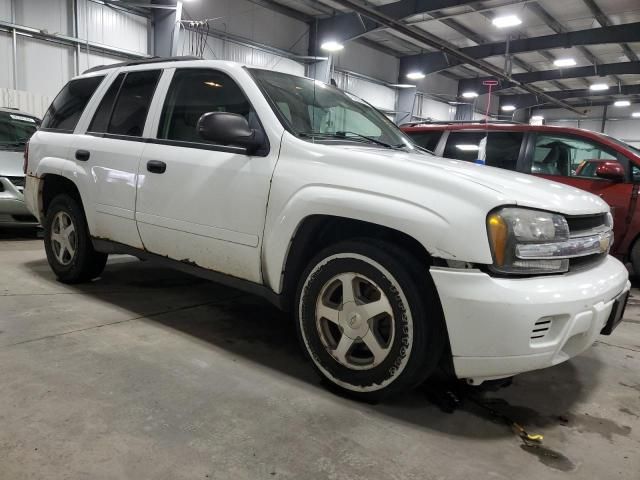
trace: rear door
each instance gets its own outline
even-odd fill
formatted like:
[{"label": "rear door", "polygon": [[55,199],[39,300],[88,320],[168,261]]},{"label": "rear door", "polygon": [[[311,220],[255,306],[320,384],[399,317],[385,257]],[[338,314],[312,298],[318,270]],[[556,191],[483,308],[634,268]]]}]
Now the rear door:
[{"label": "rear door", "polygon": [[[628,160],[606,146],[588,139],[576,135],[538,133],[532,136],[532,147],[528,156],[529,173],[552,180],[574,186],[600,196],[611,206],[614,222],[614,232],[617,240],[616,245],[620,243],[626,232],[627,226],[626,218],[629,210],[633,185],[630,172]],[[589,168],[590,160],[600,160],[619,161],[627,174],[625,182],[617,182],[595,176],[595,168]]]},{"label": "rear door", "polygon": [[92,203],[95,216],[92,235],[139,248],[143,247],[135,223],[136,187],[139,161],[144,147],[143,132],[152,97],[161,74],[161,69],[121,72],[113,81],[99,103],[85,134],[77,135],[72,152],[77,161],[87,164],[91,173],[89,179]]}]

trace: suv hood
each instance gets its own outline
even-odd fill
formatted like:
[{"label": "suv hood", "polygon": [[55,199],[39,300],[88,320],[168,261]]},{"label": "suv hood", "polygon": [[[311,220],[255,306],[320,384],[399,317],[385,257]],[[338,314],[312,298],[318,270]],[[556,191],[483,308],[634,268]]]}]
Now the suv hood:
[{"label": "suv hood", "polygon": [[23,167],[23,151],[0,150],[0,176],[13,176],[20,177],[24,176]]},{"label": "suv hood", "polygon": [[413,165],[417,163],[424,165],[426,175],[433,169],[455,176],[461,180],[477,184],[493,191],[498,195],[502,204],[510,204],[551,211],[569,215],[579,215],[609,212],[609,206],[600,197],[580,189],[534,176],[510,171],[503,169],[456,160],[442,158],[425,154],[404,152],[399,150],[384,150],[376,148],[355,146],[342,146],[342,149],[356,150],[360,153],[382,157],[390,157],[387,161],[397,161],[396,167],[401,168],[402,161],[408,162]]}]

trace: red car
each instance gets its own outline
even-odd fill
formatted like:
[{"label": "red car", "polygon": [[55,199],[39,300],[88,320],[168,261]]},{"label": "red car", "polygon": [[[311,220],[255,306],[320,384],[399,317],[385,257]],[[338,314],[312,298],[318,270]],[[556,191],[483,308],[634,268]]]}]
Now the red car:
[{"label": "red car", "polygon": [[532,174],[577,187],[600,196],[610,205],[614,219],[615,242],[611,253],[626,262],[630,262],[636,275],[640,274],[640,211],[637,207],[640,182],[640,149],[605,135],[581,129],[550,126],[539,126],[519,124],[452,123],[405,124],[401,127],[416,143],[442,157],[483,162],[487,165]]}]

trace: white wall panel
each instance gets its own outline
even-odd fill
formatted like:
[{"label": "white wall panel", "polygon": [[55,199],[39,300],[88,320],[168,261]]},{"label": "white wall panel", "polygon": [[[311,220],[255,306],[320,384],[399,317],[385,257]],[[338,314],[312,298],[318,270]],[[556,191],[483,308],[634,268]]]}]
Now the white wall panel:
[{"label": "white wall panel", "polygon": [[41,118],[44,114],[49,106],[53,98],[48,96],[35,94],[28,92],[2,88],[0,88],[0,107],[13,107]]},{"label": "white wall panel", "polygon": [[122,58],[118,57],[111,56],[103,53],[90,51],[88,55],[84,50],[80,56],[80,72],[83,72],[88,69],[96,66],[107,65],[124,61]]},{"label": "white wall panel", "polygon": [[52,34],[59,33],[66,35],[72,34],[73,30],[72,16],[68,0],[14,0],[15,10],[15,23],[21,25],[37,28],[41,30],[45,30]]},{"label": "white wall panel", "polygon": [[148,53],[147,18],[128,13],[88,0],[79,0],[78,5],[79,29],[79,37],[90,41],[139,53]]},{"label": "white wall panel", "polygon": [[2,68],[0,68],[0,88],[13,88],[13,63],[12,42],[12,38],[10,34],[4,32],[0,32],[0,61],[2,64]]},{"label": "white wall panel", "polygon": [[11,0],[0,0],[0,19],[4,21],[10,22],[11,20]]},{"label": "white wall panel", "polygon": [[353,71],[365,75],[390,83],[397,83],[399,67],[399,59],[395,57],[382,53],[356,42],[350,42],[345,45],[345,49],[334,55],[334,64],[336,68]]},{"label": "white wall panel", "polygon": [[[296,75],[304,75],[305,72],[304,65],[291,59],[270,53],[260,49],[238,44],[234,42],[210,36],[209,35],[203,58],[210,59],[227,60],[242,63],[251,66],[259,67]],[[178,51],[180,55],[187,55],[191,54],[189,46],[191,32],[182,30],[180,37],[180,41]]]},{"label": "white wall panel", "polygon": [[50,96],[56,95],[62,86],[72,77],[74,72],[73,57],[73,48],[65,46],[18,35],[18,89],[41,95]]},{"label": "white wall panel", "polygon": [[236,35],[277,48],[294,52],[300,54],[306,55],[308,47],[308,25],[304,22],[286,16],[246,0],[202,0],[183,4],[183,19],[201,20],[210,19],[211,28]]}]

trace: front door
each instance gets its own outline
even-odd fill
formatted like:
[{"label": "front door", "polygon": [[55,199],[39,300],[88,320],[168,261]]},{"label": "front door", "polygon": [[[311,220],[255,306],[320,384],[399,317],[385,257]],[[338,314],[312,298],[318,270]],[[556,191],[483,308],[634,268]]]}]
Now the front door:
[{"label": "front door", "polygon": [[157,137],[149,140],[145,147],[139,170],[136,220],[145,248],[151,252],[258,283],[261,283],[260,260],[260,247],[271,178],[277,157],[278,145],[249,157],[242,148],[219,145],[203,140],[197,132],[197,121],[206,112],[229,112],[244,115],[252,128],[261,128],[257,117],[248,99],[234,80],[226,73],[206,68],[182,68],[174,71],[161,111]]}]

